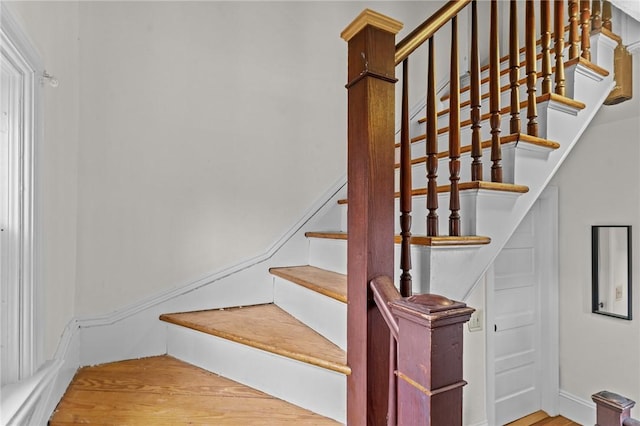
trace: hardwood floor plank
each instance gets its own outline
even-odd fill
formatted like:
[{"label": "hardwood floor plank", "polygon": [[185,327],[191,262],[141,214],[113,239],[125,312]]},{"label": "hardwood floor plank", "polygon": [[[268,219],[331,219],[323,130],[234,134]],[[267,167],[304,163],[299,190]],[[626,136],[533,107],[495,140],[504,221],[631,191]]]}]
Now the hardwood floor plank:
[{"label": "hardwood floor plank", "polygon": [[49,425],[90,424],[113,425],[169,425],[192,424],[227,425],[271,425],[275,424],[292,425],[334,425],[338,423],[253,389],[167,356],[160,356],[83,368],[79,370],[51,418]]},{"label": "hardwood floor plank", "polygon": [[561,416],[550,417],[547,413],[541,410],[524,417],[504,426],[581,426],[581,425]]}]

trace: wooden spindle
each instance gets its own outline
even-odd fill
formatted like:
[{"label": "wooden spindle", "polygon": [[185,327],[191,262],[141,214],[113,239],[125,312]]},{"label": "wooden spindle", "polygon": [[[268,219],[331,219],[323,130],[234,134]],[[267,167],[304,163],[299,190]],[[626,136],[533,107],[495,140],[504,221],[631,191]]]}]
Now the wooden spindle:
[{"label": "wooden spindle", "polygon": [[438,236],[438,216],[437,212],[438,206],[437,178],[438,164],[438,147],[436,97],[435,58],[435,44],[432,36],[428,43],[428,67],[427,76],[426,135],[427,199],[427,207],[428,211],[427,220],[427,236]]},{"label": "wooden spindle", "polygon": [[472,142],[471,155],[473,159],[471,166],[471,181],[479,181],[483,179],[481,136],[480,132],[481,112],[480,81],[479,49],[478,46],[478,32],[477,1],[473,0],[471,6],[472,15],[471,30],[470,87],[470,113],[472,137]]},{"label": "wooden spindle", "polygon": [[490,34],[490,67],[489,71],[490,83],[490,104],[491,148],[491,159],[492,163],[491,172],[491,180],[494,182],[502,182],[501,150],[500,139],[501,126],[500,103],[500,67],[498,7],[496,0],[491,0],[491,7]]},{"label": "wooden spindle", "polygon": [[564,43],[564,2],[561,0],[554,0],[554,20],[555,28],[554,26],[555,50],[555,64],[556,68],[555,73],[555,93],[559,95],[564,96],[566,92],[565,87],[565,75],[563,55]]},{"label": "wooden spindle", "polygon": [[449,160],[450,182],[450,197],[449,236],[460,236],[460,196],[459,191],[460,169],[460,101],[459,74],[457,28],[457,17],[453,17],[451,21],[452,34],[451,43],[450,86],[449,113]]},{"label": "wooden spindle", "polygon": [[602,25],[601,8],[601,4],[600,0],[593,0],[592,5],[592,15],[591,13],[592,29],[594,31],[598,31],[601,29]]},{"label": "wooden spindle", "polygon": [[402,101],[401,112],[401,133],[400,156],[400,206],[401,250],[400,267],[402,271],[400,277],[400,291],[403,296],[407,297],[411,295],[412,281],[410,270],[411,270],[411,255],[410,251],[412,196],[411,155],[411,144],[409,134],[409,91],[408,87],[409,83],[408,58],[403,61]]},{"label": "wooden spindle", "polygon": [[541,63],[542,81],[542,94],[549,94],[552,90],[552,83],[551,76],[552,72],[551,57],[551,24],[550,5],[549,0],[541,0],[540,3],[541,39],[541,47],[542,59]]},{"label": "wooden spindle", "polygon": [[509,47],[509,65],[510,69],[509,73],[510,79],[510,112],[511,116],[510,121],[510,134],[519,133],[521,128],[520,115],[519,73],[520,65],[519,40],[517,8],[517,4],[516,0],[511,0],[510,5],[510,16]]},{"label": "wooden spindle", "polygon": [[610,1],[606,0],[603,0],[602,9],[602,27],[610,31],[612,31],[612,12],[611,5]]},{"label": "wooden spindle", "polygon": [[537,79],[536,60],[536,45],[535,22],[535,8],[533,2],[529,1],[526,4],[525,37],[526,61],[527,89],[527,134],[534,136],[538,136],[537,108],[536,95],[536,83]]},{"label": "wooden spindle", "polygon": [[591,60],[590,43],[591,16],[590,5],[590,0],[580,0],[581,12],[581,16],[580,14],[581,22],[581,57],[589,61]]},{"label": "wooden spindle", "polygon": [[580,45],[579,28],[579,4],[578,0],[568,0],[569,24],[569,37],[568,41],[569,47],[569,59],[577,58],[580,54],[580,50],[579,43]]}]

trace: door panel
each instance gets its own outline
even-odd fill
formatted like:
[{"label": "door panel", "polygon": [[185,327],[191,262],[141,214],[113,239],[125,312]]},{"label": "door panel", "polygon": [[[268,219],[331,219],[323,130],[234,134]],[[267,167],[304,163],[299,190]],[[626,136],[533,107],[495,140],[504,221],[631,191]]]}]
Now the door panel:
[{"label": "door panel", "polygon": [[537,259],[539,250],[536,246],[536,223],[537,205],[535,205],[503,249],[494,262],[493,315],[494,322],[493,331],[494,355],[492,360],[495,377],[495,392],[494,396],[496,423],[502,425],[539,410],[541,405],[539,378],[540,362],[539,334],[540,326],[539,292],[540,278]]}]

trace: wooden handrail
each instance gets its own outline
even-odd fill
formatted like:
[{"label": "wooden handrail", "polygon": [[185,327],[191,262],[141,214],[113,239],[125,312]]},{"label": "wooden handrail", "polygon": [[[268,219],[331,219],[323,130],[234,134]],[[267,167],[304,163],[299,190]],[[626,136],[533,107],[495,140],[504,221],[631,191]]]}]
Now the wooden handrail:
[{"label": "wooden handrail", "polygon": [[370,285],[376,305],[381,312],[382,316],[394,338],[397,340],[398,336],[398,325],[397,321],[391,312],[390,305],[391,302],[402,299],[402,297],[391,278],[387,276],[379,276],[370,281]]},{"label": "wooden handrail", "polygon": [[427,19],[419,26],[403,39],[396,45],[395,64],[398,65],[414,51],[430,38],[445,24],[460,12],[471,0],[451,0]]}]

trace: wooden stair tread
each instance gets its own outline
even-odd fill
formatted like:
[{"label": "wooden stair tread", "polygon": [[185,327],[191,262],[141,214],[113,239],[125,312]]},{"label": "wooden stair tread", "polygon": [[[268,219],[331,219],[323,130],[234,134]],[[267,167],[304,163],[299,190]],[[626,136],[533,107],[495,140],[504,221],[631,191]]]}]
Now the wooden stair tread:
[{"label": "wooden stair tread", "polygon": [[[574,100],[564,96],[553,93],[549,93],[541,95],[536,98],[536,102],[538,105],[548,101],[552,101],[566,105],[566,106],[580,110],[586,108],[585,104],[579,101]],[[510,105],[503,107],[500,111],[500,116],[505,115],[510,112]],[[446,133],[450,130],[448,125],[438,129],[438,135]],[[488,112],[480,116],[480,121],[486,121],[491,117],[491,113]],[[460,123],[460,128],[472,125],[471,124],[471,118]],[[415,142],[426,138],[426,134],[425,134],[412,138],[410,142]],[[520,108],[523,109],[527,107],[527,100],[525,100],[520,103]],[[426,122],[426,116],[417,121],[422,124]]]},{"label": "wooden stair tread", "polygon": [[[515,133],[500,137],[500,143],[503,145],[515,142],[517,144],[524,143],[552,150],[558,149],[561,145],[557,142],[521,133]],[[412,159],[411,164],[413,165],[426,162],[427,156],[422,156]],[[464,154],[472,151],[472,145],[460,146],[460,153]],[[481,142],[481,149],[487,149],[491,147],[491,140]],[[442,151],[436,155],[440,159],[449,157],[449,151]],[[394,168],[399,168],[400,164],[396,163]]]},{"label": "wooden stair tread", "polygon": [[160,316],[161,320],[260,349],[345,374],[350,374],[350,369],[346,363],[346,353],[337,346],[274,304],[265,304],[245,307],[239,307],[182,313],[166,314]]},{"label": "wooden stair tread", "polygon": [[[468,182],[463,182],[459,183],[459,191],[472,190],[485,190],[516,193],[526,193],[530,190],[527,186],[507,183],[503,183],[484,181],[472,181]],[[411,193],[412,196],[420,196],[428,194],[427,188],[419,188],[417,189],[413,189]],[[445,193],[451,191],[451,185],[441,185],[437,187],[437,193]],[[348,204],[348,199],[339,199],[337,204]],[[395,192],[393,197],[399,198],[401,193]]]},{"label": "wooden stair tread", "polygon": [[580,56],[581,57],[574,58],[570,60],[565,63],[565,67],[573,66],[579,63],[580,64],[590,69],[603,77],[610,75],[609,71],[603,68]]},{"label": "wooden stair tread", "polygon": [[307,265],[305,266],[284,267],[270,268],[270,273],[300,285],[304,287],[347,304],[347,276],[342,274]]},{"label": "wooden stair tread", "polygon": [[561,416],[550,417],[546,412],[540,410],[508,424],[504,426],[544,426],[542,425],[551,426],[580,426],[579,424]]},{"label": "wooden stair tread", "polygon": [[168,356],[157,356],[87,367],[79,369],[51,417],[49,425],[91,424],[164,425],[184,424],[186,418],[198,424],[237,425],[270,425],[274,424],[307,425],[335,425],[339,423],[246,386]]},{"label": "wooden stair tread", "polygon": [[[409,242],[413,245],[429,246],[434,247],[457,246],[467,246],[484,245],[488,244],[492,241],[489,237],[481,236],[436,236],[412,235]],[[309,238],[318,238],[342,240],[348,240],[348,234],[344,232],[308,232],[304,234]],[[401,235],[395,235],[394,240],[395,244],[401,244]]]}]

